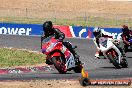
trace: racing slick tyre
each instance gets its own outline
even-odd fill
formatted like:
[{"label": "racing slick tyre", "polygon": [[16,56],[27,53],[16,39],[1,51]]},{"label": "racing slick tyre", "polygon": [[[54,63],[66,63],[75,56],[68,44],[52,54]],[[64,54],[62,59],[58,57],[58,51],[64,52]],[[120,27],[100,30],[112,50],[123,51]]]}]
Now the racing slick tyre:
[{"label": "racing slick tyre", "polygon": [[128,64],[126,59],[124,57],[121,62],[122,69],[123,68],[128,68]]},{"label": "racing slick tyre", "polygon": [[90,79],[86,78],[85,79],[84,77],[80,79],[79,82],[81,85],[85,87],[86,86],[91,85]]},{"label": "racing slick tyre", "polygon": [[120,69],[121,68],[119,64],[116,60],[117,59],[113,58],[114,57],[110,54],[107,55],[107,56],[112,64],[118,69]]},{"label": "racing slick tyre", "polygon": [[81,73],[83,67],[81,61],[79,61],[76,67],[73,68],[74,72],[77,73]]},{"label": "racing slick tyre", "polygon": [[53,65],[54,63],[55,68],[57,69],[60,74],[66,74],[67,70],[65,66],[65,64],[61,57],[53,57],[51,58]]}]

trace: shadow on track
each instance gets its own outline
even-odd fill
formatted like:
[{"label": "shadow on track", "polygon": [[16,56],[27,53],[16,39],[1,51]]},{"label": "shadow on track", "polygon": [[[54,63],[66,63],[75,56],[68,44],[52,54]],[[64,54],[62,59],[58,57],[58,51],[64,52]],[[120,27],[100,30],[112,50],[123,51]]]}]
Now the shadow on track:
[{"label": "shadow on track", "polygon": [[132,58],[132,57],[126,57],[128,58]]},{"label": "shadow on track", "polygon": [[[61,73],[50,73],[53,74],[57,74],[57,75]],[[68,74],[76,74],[74,73],[65,73]]]},{"label": "shadow on track", "polygon": [[117,69],[114,67],[102,67],[100,68],[107,69]]}]

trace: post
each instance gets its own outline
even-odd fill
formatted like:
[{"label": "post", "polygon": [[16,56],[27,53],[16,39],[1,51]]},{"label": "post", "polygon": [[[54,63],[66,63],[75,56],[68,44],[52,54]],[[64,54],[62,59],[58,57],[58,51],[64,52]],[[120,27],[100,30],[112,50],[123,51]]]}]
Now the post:
[{"label": "post", "polygon": [[85,26],[86,26],[87,17],[86,16],[86,11],[84,14],[84,18]]},{"label": "post", "polygon": [[27,11],[28,11],[26,7],[26,16],[27,18],[28,16],[28,12]]}]

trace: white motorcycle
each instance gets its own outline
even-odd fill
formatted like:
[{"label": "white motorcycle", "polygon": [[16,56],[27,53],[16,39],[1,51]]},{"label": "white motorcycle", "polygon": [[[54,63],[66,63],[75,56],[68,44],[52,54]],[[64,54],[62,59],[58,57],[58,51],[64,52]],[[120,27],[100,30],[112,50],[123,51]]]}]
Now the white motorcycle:
[{"label": "white motorcycle", "polygon": [[121,68],[121,67],[125,68],[128,67],[128,64],[126,60],[122,55],[122,54],[118,48],[116,47],[115,43],[112,38],[107,38],[109,37],[104,38],[106,37],[103,37],[99,38],[99,44],[100,48],[99,49],[103,54],[105,58],[109,59],[112,64],[117,68]]}]

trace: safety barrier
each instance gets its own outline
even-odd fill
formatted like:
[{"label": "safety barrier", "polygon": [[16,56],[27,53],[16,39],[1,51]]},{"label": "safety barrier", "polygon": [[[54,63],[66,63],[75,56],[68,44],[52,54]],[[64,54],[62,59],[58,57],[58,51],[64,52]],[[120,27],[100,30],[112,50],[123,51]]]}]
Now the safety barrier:
[{"label": "safety barrier", "polygon": [[[43,31],[42,29],[42,25],[34,24],[21,24],[5,23],[0,23],[0,34],[4,34],[15,35],[24,35],[28,36],[32,35],[36,35],[40,36],[41,35]],[[55,28],[59,28],[61,31],[65,33],[66,37],[70,37],[77,38],[75,37],[84,38],[92,38],[94,37],[92,33],[94,28],[95,27],[90,27],[74,26],[54,26]],[[121,28],[102,28],[103,33],[108,35],[113,36],[113,38],[119,39],[121,38],[120,34],[121,36]]]}]

